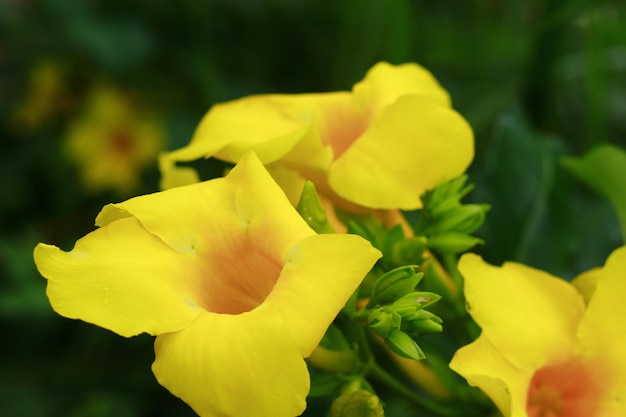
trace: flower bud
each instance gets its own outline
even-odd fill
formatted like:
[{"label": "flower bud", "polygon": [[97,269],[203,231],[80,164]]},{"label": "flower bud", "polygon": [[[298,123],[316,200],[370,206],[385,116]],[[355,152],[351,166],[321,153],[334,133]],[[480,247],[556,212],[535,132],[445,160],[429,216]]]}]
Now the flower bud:
[{"label": "flower bud", "polygon": [[426,333],[437,333],[442,331],[442,320],[437,316],[426,310],[418,310],[412,316],[403,317],[401,329],[408,334],[415,336]]},{"label": "flower bud", "polygon": [[381,337],[386,338],[392,329],[399,329],[401,325],[401,316],[396,312],[385,307],[378,308],[371,311],[368,318],[368,325],[373,331]]},{"label": "flower bud", "polygon": [[425,355],[422,350],[412,338],[404,332],[398,329],[392,329],[384,340],[386,344],[393,352],[402,357],[415,360],[421,360],[425,358]]},{"label": "flower bud", "polygon": [[406,306],[412,306],[416,309],[420,309],[425,308],[433,304],[441,299],[440,295],[430,292],[412,292],[400,298],[393,303],[392,308],[395,312],[400,310],[398,309]]},{"label": "flower bud", "polygon": [[427,239],[423,236],[416,236],[401,240],[393,245],[391,252],[392,263],[395,265],[420,264],[427,246]]},{"label": "flower bud", "polygon": [[331,408],[331,417],[384,417],[384,413],[382,405],[376,395],[366,390],[358,390],[342,395],[333,401]]},{"label": "flower bud", "polygon": [[466,234],[455,232],[444,232],[431,236],[428,241],[428,247],[433,250],[442,253],[450,253],[454,254],[464,252],[470,249],[477,244],[482,244],[483,240]]},{"label": "flower bud", "polygon": [[377,279],[372,288],[372,302],[376,304],[387,304],[392,302],[412,291],[420,281],[424,274],[421,272],[415,272],[416,266],[409,265],[394,269],[386,273]]},{"label": "flower bud", "polygon": [[460,205],[444,212],[439,215],[431,226],[426,230],[430,233],[435,234],[443,232],[457,232],[467,234],[471,233],[480,227],[484,221],[486,212],[490,209],[488,204],[469,204],[467,205]]},{"label": "flower bud", "polygon": [[312,182],[306,180],[297,207],[297,211],[309,226],[317,233],[334,233],[334,231],[328,222],[327,219],[326,213],[320,201],[315,188]]}]

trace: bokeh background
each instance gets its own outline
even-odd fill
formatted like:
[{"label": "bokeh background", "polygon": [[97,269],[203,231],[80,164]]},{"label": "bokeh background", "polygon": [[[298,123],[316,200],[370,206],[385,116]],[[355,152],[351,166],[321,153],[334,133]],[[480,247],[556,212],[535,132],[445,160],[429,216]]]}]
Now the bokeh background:
[{"label": "bokeh background", "polygon": [[[455,107],[474,127],[477,156],[468,173],[476,188],[467,201],[491,203],[492,208],[478,234],[487,242],[477,249],[489,262],[520,261],[568,278],[590,267],[601,265],[610,251],[622,243],[617,219],[609,203],[585,186],[562,165],[562,157],[582,154],[602,142],[626,146],[626,5],[623,1],[537,0],[516,1],[338,0],[191,0],[182,2],[151,0],[0,0],[0,417],[138,417],[194,415],[187,406],[158,385],[151,374],[152,337],[125,339],[90,325],[61,318],[52,312],[45,295],[45,280],[35,271],[31,250],[40,240],[70,250],[75,240],[92,230],[95,217],[103,204],[158,190],[157,151],[185,146],[199,120],[212,104],[254,93],[288,93],[348,90],[376,61],[417,62],[431,70],[451,95]],[[401,404],[388,403],[388,416],[412,416]],[[219,175],[218,164],[204,164],[204,177]]]}]

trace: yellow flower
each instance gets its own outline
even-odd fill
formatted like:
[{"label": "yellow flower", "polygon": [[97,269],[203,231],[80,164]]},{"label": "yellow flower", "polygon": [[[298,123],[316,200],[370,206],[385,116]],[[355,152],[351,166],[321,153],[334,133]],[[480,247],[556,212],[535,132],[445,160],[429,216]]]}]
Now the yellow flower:
[{"label": "yellow flower", "polygon": [[86,103],[85,113],[70,125],[66,139],[66,147],[69,157],[78,165],[84,186],[91,191],[110,189],[116,190],[121,195],[129,194],[137,185],[141,171],[154,161],[158,153],[164,148],[165,134],[163,127],[154,116],[141,109],[128,95],[108,87],[97,87],[90,95]]},{"label": "yellow flower", "polygon": [[57,115],[68,106],[69,100],[65,85],[62,66],[58,63],[50,60],[45,60],[35,65],[32,69],[28,81],[28,85],[26,93],[13,110],[11,117],[11,121],[17,131],[21,132],[25,131],[29,133],[37,130],[47,124]]},{"label": "yellow flower", "polygon": [[626,246],[612,253],[604,267],[593,271],[599,279],[587,306],[581,295],[573,285],[539,270],[513,263],[507,263],[500,267],[489,266],[478,256],[471,254],[462,256],[459,266],[465,278],[465,290],[470,314],[482,328],[482,333],[476,341],[458,350],[449,366],[464,376],[470,384],[480,387],[494,402],[506,417],[614,417],[626,415],[626,326],[623,320],[626,315]]},{"label": "yellow flower", "polygon": [[47,294],[54,309],[61,315],[93,323],[128,337],[144,332],[156,336],[153,372],[160,383],[203,416],[297,416],[304,410],[310,382],[304,358],[310,355],[338,312],[380,255],[366,240],[354,235],[317,235],[302,220],[254,154],[245,155],[227,177],[131,199],[123,203],[106,205],[95,221],[99,228],[78,241],[72,251],[65,252],[54,246],[39,243],[34,254],[38,269],[48,280]]},{"label": "yellow flower", "polygon": [[236,161],[249,150],[253,149],[288,194],[299,196],[298,192],[304,179],[312,180],[321,193],[340,205],[350,203],[373,209],[413,209],[421,207],[420,196],[423,192],[463,173],[473,158],[473,133],[465,120],[451,108],[449,97],[429,72],[414,63],[395,66],[379,62],[349,92],[291,95],[257,95],[213,106],[201,122],[188,146],[162,156],[160,162],[163,175],[162,186],[166,188],[198,180],[191,168],[175,167],[176,162],[189,161],[204,157],[214,157],[228,161]]}]

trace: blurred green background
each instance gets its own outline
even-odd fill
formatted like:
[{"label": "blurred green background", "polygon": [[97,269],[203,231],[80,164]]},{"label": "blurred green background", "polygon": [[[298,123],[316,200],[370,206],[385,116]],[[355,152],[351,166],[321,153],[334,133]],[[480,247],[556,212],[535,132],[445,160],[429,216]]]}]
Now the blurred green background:
[{"label": "blurred green background", "polygon": [[[138,119],[147,114],[161,129],[163,149],[174,149],[187,144],[198,121],[212,104],[254,93],[287,93],[347,90],[377,61],[416,62],[430,69],[452,96],[455,108],[468,119],[475,131],[477,156],[468,174],[476,187],[469,200],[493,205],[479,234],[487,243],[478,249],[490,262],[521,261],[567,278],[603,262],[608,254],[622,242],[617,219],[609,203],[575,178],[561,163],[562,156],[581,155],[599,143],[626,145],[626,3],[619,1],[568,1],[558,0],[436,2],[423,0],[226,0],[177,2],[152,0],[0,0],[0,115],[0,332],[0,417],[192,416],[187,406],[158,385],[151,374],[152,338],[147,336],[125,339],[93,326],[61,318],[52,312],[45,295],[45,281],[35,270],[31,253],[37,242],[49,242],[69,251],[75,240],[92,230],[95,217],[102,205],[159,189],[156,159],[136,165],[140,183],[133,189],[85,187],[81,165],[68,150],[68,140],[78,123],[90,124],[89,107],[95,90],[102,84],[126,97]],[[389,416],[411,416],[401,405],[388,404]],[[217,169],[208,168],[206,175],[216,175]]]}]

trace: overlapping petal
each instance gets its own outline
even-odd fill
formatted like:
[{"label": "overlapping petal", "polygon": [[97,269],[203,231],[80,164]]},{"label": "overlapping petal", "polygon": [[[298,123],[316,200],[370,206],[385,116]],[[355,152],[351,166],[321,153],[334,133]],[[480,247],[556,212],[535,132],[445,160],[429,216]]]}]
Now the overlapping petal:
[{"label": "overlapping petal", "polygon": [[290,337],[283,329],[284,324],[279,316],[267,314],[260,309],[234,316],[204,313],[183,331],[158,336],[155,345],[156,360],[153,365],[153,371],[159,383],[186,402],[201,416],[247,416],[251,417],[300,415],[305,409],[305,399],[309,389],[309,376],[302,356],[294,347]]},{"label": "overlapping petal", "polygon": [[483,334],[473,343],[458,350],[450,364],[450,368],[464,376],[470,385],[478,387],[489,396],[505,416],[516,417],[525,417],[525,404],[527,387],[530,375],[525,371],[513,364],[491,343],[487,337]]},{"label": "overlapping petal", "polygon": [[622,297],[626,290],[626,247],[622,247],[612,254],[604,267],[595,269],[582,275],[578,282],[589,280],[592,284],[585,293],[588,303],[586,307],[574,286],[540,271],[521,265],[509,263],[499,268],[488,265],[475,255],[463,255],[459,265],[465,279],[465,292],[470,313],[482,329],[481,336],[474,342],[457,351],[449,366],[490,396],[506,416],[521,417],[541,415],[558,409],[561,415],[610,417],[626,414],[626,357],[623,350],[626,334],[626,328],[618,318],[626,314]]},{"label": "overlapping petal", "polygon": [[472,132],[468,124],[459,114],[427,97],[416,95],[402,97],[384,109],[363,134],[329,169],[328,180],[333,190],[346,199],[367,207],[382,209],[412,209],[421,206],[420,196],[426,191],[463,173],[473,158]]},{"label": "overlapping petal", "polygon": [[211,156],[235,162],[250,149],[255,150],[263,163],[280,166],[314,182],[326,198],[344,200],[338,203],[345,209],[346,202],[370,209],[413,209],[421,207],[420,194],[464,172],[473,158],[473,135],[470,127],[460,115],[451,109],[449,96],[430,73],[416,64],[392,65],[380,62],[371,69],[363,80],[354,85],[353,92],[337,92],[317,94],[254,96],[215,106],[206,114],[189,146],[161,156],[162,186],[171,186],[195,179],[187,167],[176,167],[176,162]]},{"label": "overlapping petal", "polygon": [[253,152],[247,153],[227,177],[140,197],[104,207],[96,222],[100,228],[78,241],[73,251],[65,252],[53,246],[41,244],[35,249],[35,260],[40,271],[48,280],[48,294],[52,304],[59,313],[71,318],[80,318],[129,337],[144,331],[157,336],[154,372],[160,382],[204,416],[295,416],[303,411],[309,384],[304,358],[311,353],[338,312],[381,254],[362,238],[352,235],[316,235],[299,215]]},{"label": "overlapping petal", "polygon": [[462,257],[459,263],[459,268],[465,279],[465,292],[470,313],[482,329],[483,333],[510,362],[521,369],[535,368],[572,351],[576,329],[584,313],[584,302],[578,292],[568,283],[545,272],[514,263],[506,263],[501,267],[495,267],[485,263],[478,255],[468,254]]},{"label": "overlapping petal", "polygon": [[194,300],[194,292],[191,283],[176,278],[182,276],[193,276],[199,272],[194,266],[193,254],[174,251],[153,235],[148,234],[135,218],[127,218],[114,222],[107,227],[96,230],[78,241],[71,252],[65,252],[55,246],[40,244],[35,249],[34,258],[40,273],[48,279],[47,295],[56,312],[68,318],[80,319],[108,329],[127,337],[146,332],[153,335],[180,330],[189,324],[199,313],[200,309]]},{"label": "overlapping petal", "polygon": [[[626,316],[626,304],[623,297],[626,293],[626,247],[621,247],[613,252],[603,268],[597,270],[598,278],[597,285],[578,330],[577,337],[583,355],[594,358],[601,357],[610,367],[615,377],[613,397],[626,398],[626,352],[624,348],[626,344],[626,326],[622,318]],[[620,401],[622,411],[626,413],[626,401]]]},{"label": "overlapping petal", "polygon": [[289,252],[279,280],[263,305],[284,318],[285,325],[303,356],[307,358],[318,344],[331,322],[360,283],[349,277],[358,276],[363,277],[380,256],[380,252],[372,247],[368,242],[355,235],[314,235],[301,241]]},{"label": "overlapping petal", "polygon": [[440,85],[431,73],[419,65],[410,63],[394,66],[383,61],[373,66],[367,73],[362,81],[355,84],[352,91],[361,103],[368,104],[371,112],[376,114],[402,96],[407,95],[420,95],[431,99],[441,105],[447,107],[451,107],[451,101],[448,93]]}]

